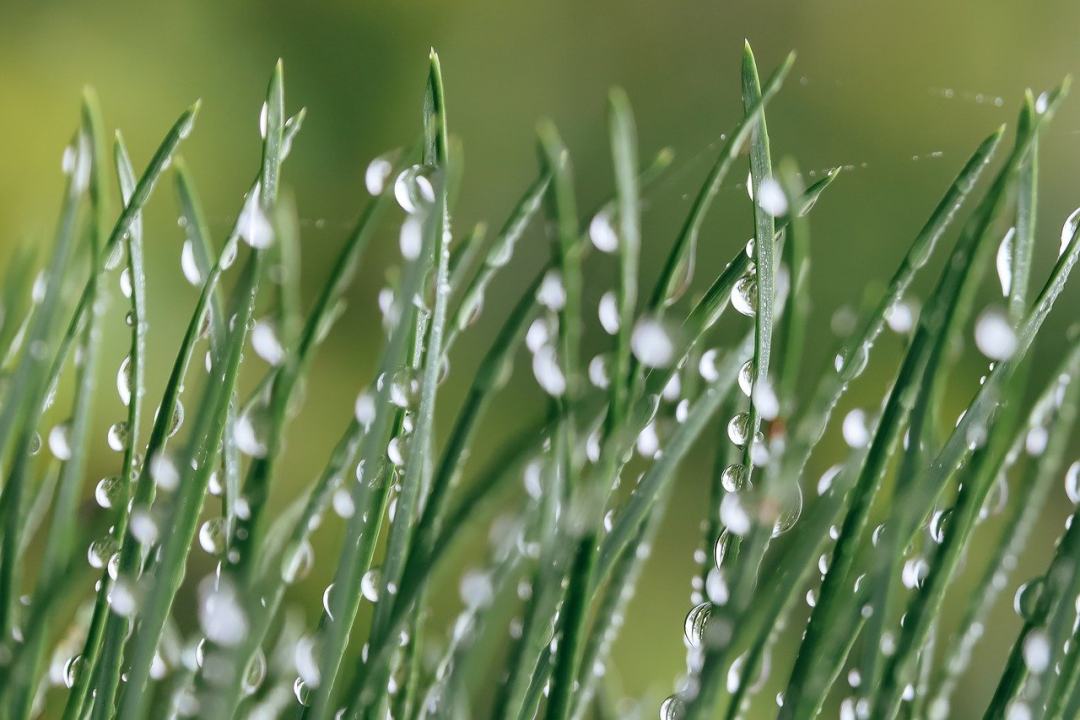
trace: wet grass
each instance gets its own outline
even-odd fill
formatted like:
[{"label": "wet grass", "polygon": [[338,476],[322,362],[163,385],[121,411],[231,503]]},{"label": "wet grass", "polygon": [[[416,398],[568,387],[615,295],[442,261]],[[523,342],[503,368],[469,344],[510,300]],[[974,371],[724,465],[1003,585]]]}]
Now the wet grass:
[{"label": "wet grass", "polygon": [[[66,184],[55,239],[35,282],[29,252],[12,259],[2,295],[0,445],[0,705],[19,720],[47,709],[68,720],[190,716],[339,718],[492,717],[561,720],[590,717],[737,718],[751,710],[802,720],[839,701],[842,717],[946,717],[990,612],[1055,483],[1065,476],[1069,499],[1080,500],[1080,465],[1064,469],[1076,413],[1080,348],[1074,339],[1046,388],[1032,389],[1031,350],[1080,253],[1077,222],[1065,222],[1057,262],[1044,282],[1030,276],[1037,229],[1039,139],[1069,87],[1023,99],[1012,147],[992,172],[1005,127],[980,142],[921,226],[893,277],[836,350],[834,364],[804,381],[812,209],[839,177],[835,171],[810,184],[792,158],[773,159],[765,114],[795,60],[789,56],[762,82],[749,44],[740,69],[744,116],[728,133],[651,288],[640,288],[641,217],[651,188],[673,162],[671,151],[642,152],[629,97],[616,88],[608,100],[613,196],[589,214],[578,211],[571,155],[551,121],[537,125],[538,175],[495,233],[462,229],[453,212],[463,174],[439,58],[433,51],[414,146],[373,160],[365,176],[370,197],[309,309],[300,301],[298,213],[281,177],[305,113],[288,114],[282,64],[273,69],[261,115],[262,160],[229,235],[216,244],[206,227],[196,186],[178,153],[195,123],[198,104],[179,117],[140,176],[117,134],[110,159],[96,99],[87,92],[79,128],[65,156]],[[685,457],[702,444],[716,452],[694,596],[684,629],[688,669],[662,702],[620,689],[610,651],[646,562]],[[377,372],[361,384],[353,416],[301,497],[281,511],[268,503],[303,384],[377,227],[398,225],[402,262],[382,295]],[[1076,599],[1080,596],[1080,525],[1069,522],[1046,568],[1023,568],[1027,582],[1014,600],[1023,624],[985,706],[986,718],[1074,717],[1080,702]],[[200,291],[163,389],[147,387],[145,306],[161,291],[143,267],[141,213],[165,175],[173,175],[185,240],[183,273]],[[98,387],[104,295],[120,282],[131,346],[116,379],[127,416],[109,428],[109,446],[121,456],[117,474],[93,483],[85,477],[89,425],[106,389]],[[907,341],[877,411],[842,418],[845,452],[822,480],[804,473],[844,393],[860,376],[887,325]],[[477,471],[468,461],[480,425],[516,366],[529,368],[548,412]],[[756,239],[718,271],[697,268],[698,235],[723,182],[744,166]],[[317,624],[300,628],[285,612],[293,587],[312,569],[312,534],[330,512],[345,528]],[[490,525],[491,547],[460,580],[461,612],[450,629],[432,623],[430,610],[446,591],[432,584],[466,526]],[[972,329],[988,370],[960,420],[942,418],[941,394]],[[583,281],[586,263],[612,263],[617,281],[598,309],[611,351],[585,359]],[[481,314],[502,315],[502,325],[471,378],[447,370],[453,348]],[[973,594],[949,595],[969,547],[988,540],[979,525],[995,511],[1007,516]],[[484,307],[485,291],[506,267],[531,279],[509,312]],[[908,291],[956,225],[958,233],[934,289],[919,309]],[[521,268],[512,255],[526,229],[544,224],[551,258],[540,268]],[[446,433],[434,426],[441,389],[448,382],[468,389]],[[86,494],[93,494],[110,527],[104,537],[85,536],[77,519]],[[40,427],[65,372],[75,375],[66,422]],[[1006,310],[977,307],[977,291],[994,266]],[[525,482],[511,514],[492,520],[486,502]],[[744,328],[741,342],[715,347],[712,332],[722,317]],[[197,631],[184,637],[191,612],[174,606],[183,587],[195,590]],[[218,560],[209,576],[188,577],[188,559],[204,551]],[[492,667],[492,640],[502,644],[500,673],[477,684],[476,671]],[[793,658],[771,655],[782,633],[801,639]],[[775,701],[758,693],[767,675],[785,680]],[[44,541],[41,559],[29,568],[23,553],[33,537]],[[1032,481],[1003,500],[1009,476],[1021,471]],[[262,372],[253,394],[240,393],[241,372]],[[792,621],[804,595],[813,607],[805,627]],[[99,578],[90,586],[77,571],[86,556]],[[700,273],[715,275],[699,295],[686,294]],[[60,658],[63,682],[53,691],[48,670]],[[948,602],[963,610],[959,624],[943,620]],[[357,623],[362,603],[374,604],[370,625]],[[205,365],[190,367],[205,344]]]}]

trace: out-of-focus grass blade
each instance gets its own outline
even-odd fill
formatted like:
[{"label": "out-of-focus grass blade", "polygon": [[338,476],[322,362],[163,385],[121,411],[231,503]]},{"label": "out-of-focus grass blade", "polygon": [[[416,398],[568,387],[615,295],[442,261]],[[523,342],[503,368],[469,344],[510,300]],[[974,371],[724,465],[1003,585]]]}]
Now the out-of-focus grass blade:
[{"label": "out-of-focus grass blade", "polygon": [[[383,588],[377,603],[371,629],[371,639],[379,639],[387,635],[390,617],[396,598],[392,588],[399,587],[409,545],[416,529],[416,519],[421,511],[421,504],[427,501],[425,476],[431,453],[437,387],[443,360],[443,340],[449,296],[449,212],[447,206],[446,184],[444,180],[440,185],[429,223],[434,237],[431,249],[432,254],[434,298],[425,346],[418,407],[403,478],[398,495],[395,516],[390,531],[383,563],[381,581]],[[446,114],[443,83],[438,55],[432,50],[424,109],[425,148],[424,161],[431,166],[445,179],[451,163],[448,157]],[[315,717],[319,716],[318,703],[312,707]]]},{"label": "out-of-focus grass blade", "polygon": [[[900,530],[908,537],[912,531],[911,518],[921,518],[957,465],[970,450],[969,438],[976,428],[987,427],[1003,402],[1019,402],[1018,383],[1026,379],[1017,370],[1047,315],[1057,299],[1080,254],[1080,233],[1075,233],[1055,266],[1048,281],[1016,334],[1016,347],[1012,356],[996,365],[941,450],[905,500],[905,508],[909,508],[908,523]],[[979,487],[972,487],[962,494],[953,513],[937,558],[921,591],[914,599],[897,646],[897,653],[890,658],[876,707],[885,712],[892,712],[899,698],[899,684],[914,650],[921,642],[931,615],[936,614],[937,609],[993,477],[988,472]]]},{"label": "out-of-focus grass blade", "polygon": [[[120,697],[119,717],[141,717],[148,699],[145,689],[151,664],[167,617],[183,577],[187,554],[191,545],[210,474],[219,451],[229,402],[236,379],[261,271],[261,251],[255,250],[246,262],[230,303],[230,314],[237,317],[225,351],[214,364],[215,382],[210,382],[202,394],[188,444],[176,465],[180,472],[180,479],[169,511],[161,527],[162,541],[157,561],[138,584],[146,593],[139,606],[139,622],[130,640],[127,682]],[[194,470],[192,462],[197,456],[201,459]]]}]

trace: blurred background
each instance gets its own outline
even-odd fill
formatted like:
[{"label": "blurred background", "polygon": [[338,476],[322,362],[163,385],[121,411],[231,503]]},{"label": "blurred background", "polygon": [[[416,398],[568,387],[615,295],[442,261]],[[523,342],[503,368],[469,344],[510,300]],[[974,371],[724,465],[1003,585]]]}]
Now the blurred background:
[{"label": "blurred background", "polygon": [[[108,127],[121,129],[139,169],[177,115],[198,97],[203,103],[194,133],[181,149],[201,192],[216,242],[223,240],[259,160],[258,114],[267,79],[277,57],[285,59],[288,110],[309,109],[284,174],[302,215],[304,297],[311,299],[364,202],[363,170],[371,158],[415,139],[430,45],[442,55],[451,131],[465,143],[465,182],[456,217],[459,236],[479,220],[497,227],[536,172],[534,128],[541,116],[555,120],[572,152],[580,208],[591,208],[613,190],[606,120],[606,91],[615,84],[627,89],[636,113],[643,162],[665,145],[676,150],[675,168],[648,198],[642,265],[650,283],[713,157],[718,139],[740,118],[739,60],[744,37],[751,40],[764,75],[794,48],[799,61],[768,113],[774,153],[818,174],[837,165],[846,169],[812,214],[812,307],[804,378],[828,369],[845,313],[879,290],[943,191],[978,142],[1002,122],[1012,126],[1026,87],[1040,93],[1080,67],[1076,41],[1080,4],[1065,2],[868,2],[861,0],[722,2],[699,0],[506,3],[500,0],[357,2],[201,2],[174,3],[0,2],[0,270],[23,243],[47,253],[62,185],[60,156],[77,123],[81,87],[91,83],[100,95]],[[615,651],[615,671],[628,694],[652,710],[684,669],[682,634],[711,460],[707,441],[680,473],[676,495]],[[374,240],[348,298],[350,307],[318,354],[302,413],[293,423],[275,491],[275,504],[294,498],[317,473],[349,417],[356,392],[370,380],[380,334],[375,298],[397,253],[396,222],[387,222]],[[157,397],[197,293],[179,273],[181,242],[171,178],[166,178],[146,210],[150,295],[149,398]],[[1070,99],[1042,138],[1041,189],[1034,286],[1039,287],[1057,251],[1061,222],[1080,202],[1075,170],[1080,154],[1080,104]],[[1014,588],[1043,568],[1068,502],[1060,485],[1002,600],[954,708],[954,717],[980,717],[1018,625],[1010,606]],[[445,430],[502,315],[548,250],[547,240],[536,226],[489,295],[484,316],[460,343],[441,396],[440,429]],[[725,187],[704,232],[696,286],[707,284],[753,231],[742,166]],[[105,429],[122,415],[112,386],[126,343],[122,303],[114,282],[88,488],[120,465],[105,443]],[[543,398],[523,363],[487,419],[471,467],[475,470],[508,437],[543,412]],[[889,335],[835,417],[852,407],[877,408],[903,342]],[[315,570],[294,593],[315,614],[334,562],[342,523],[329,517],[317,536]],[[1037,347],[1036,381],[1044,381],[1062,348],[1080,296],[1075,282],[1055,310]],[[755,711],[770,716],[802,624],[793,621],[783,637]],[[949,402],[966,404],[985,365],[970,348],[957,367]],[[435,609],[449,619],[458,609],[456,573],[480,556],[465,547],[439,577],[447,592]],[[837,422],[808,470],[807,484],[844,455]],[[590,265],[587,308],[611,285],[614,268],[601,260]],[[80,520],[104,528],[104,515],[89,499]],[[940,267],[941,251],[915,287],[925,294]],[[717,337],[731,339],[746,324],[728,321]],[[986,303],[999,297],[991,269],[984,290]],[[963,585],[950,598],[950,612],[963,607]],[[605,337],[592,332],[586,346],[598,352]],[[964,583],[982,568],[974,551]],[[483,521],[472,539],[478,546],[488,522]],[[994,522],[983,530],[990,549]],[[1024,476],[1012,480],[1022,498]]]}]

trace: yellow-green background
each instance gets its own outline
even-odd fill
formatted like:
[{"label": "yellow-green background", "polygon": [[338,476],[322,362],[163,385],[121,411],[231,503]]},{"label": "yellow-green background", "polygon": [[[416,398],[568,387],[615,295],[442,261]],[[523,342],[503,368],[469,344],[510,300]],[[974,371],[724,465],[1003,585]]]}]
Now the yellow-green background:
[{"label": "yellow-green background", "polygon": [[[61,186],[60,154],[76,123],[80,88],[90,82],[100,94],[109,127],[122,128],[137,165],[143,163],[174,117],[197,97],[204,101],[195,132],[181,150],[199,184],[216,239],[220,240],[258,163],[257,116],[266,80],[275,58],[285,58],[288,108],[307,107],[310,114],[285,171],[303,216],[304,294],[310,299],[365,197],[361,173],[371,157],[414,139],[429,45],[442,54],[451,129],[465,141],[466,174],[457,231],[480,219],[496,226],[536,170],[533,131],[537,118],[552,116],[572,150],[581,207],[590,207],[612,189],[604,106],[608,87],[625,86],[636,110],[643,157],[668,144],[677,150],[676,172],[652,197],[644,231],[644,275],[650,280],[712,155],[708,148],[738,118],[738,64],[743,38],[751,39],[763,70],[773,67],[790,48],[800,53],[792,78],[769,110],[774,154],[794,156],[806,170],[851,164],[813,215],[812,315],[804,377],[828,370],[833,310],[860,301],[870,286],[886,277],[947,183],[977,142],[1001,122],[1012,122],[1024,88],[1045,89],[1079,67],[1080,4],[1065,2],[883,2],[876,0],[515,2],[404,0],[388,2],[8,2],[0,3],[0,263],[6,264],[18,243],[47,249]],[[705,454],[684,466],[676,496],[615,653],[618,671],[628,692],[649,702],[665,695],[682,666],[681,629],[708,468]],[[318,355],[303,413],[293,425],[275,497],[290,498],[314,476],[347,418],[355,392],[369,380],[379,336],[373,304],[387,264],[398,256],[392,222],[378,234],[350,296],[350,308]],[[147,210],[150,285],[149,402],[157,395],[195,295],[179,274],[180,231],[169,177]],[[1080,112],[1071,100],[1042,139],[1040,228],[1035,271],[1042,277],[1053,257],[1062,220],[1080,201],[1076,170],[1080,144]],[[500,316],[546,251],[545,237],[534,229],[488,299],[484,321],[462,339],[444,390],[443,430]],[[730,180],[703,236],[699,280],[711,277],[752,232],[746,195]],[[995,616],[955,708],[956,717],[978,716],[1018,625],[1005,601]],[[115,286],[89,479],[113,473],[119,460],[105,449],[104,430],[122,414],[112,383],[126,340]],[[478,439],[477,460],[542,408],[541,400],[524,363]],[[1058,487],[1023,566],[1003,597],[1040,567],[1059,528],[1066,499]],[[901,344],[889,337],[845,406],[875,407]],[[1060,352],[1080,294],[1070,289],[1059,304],[1037,349],[1040,381]],[[333,566],[340,522],[328,520],[318,537],[316,569],[296,596],[314,608]],[[969,351],[949,387],[954,404],[969,398],[983,365]],[[613,274],[602,262],[592,268],[587,293],[590,311]],[[811,473],[842,457],[838,432],[831,429]],[[457,611],[456,582],[445,577],[445,591],[431,596],[444,616]],[[788,666],[779,651],[762,710],[765,714]],[[80,518],[87,529],[102,527],[104,515],[89,503]],[[967,600],[962,588],[948,599],[952,615]],[[983,539],[969,557],[975,566],[990,542]],[[798,636],[797,622],[785,632],[789,642]],[[1022,477],[1012,500],[1023,498]],[[601,347],[595,331],[586,345]]]}]

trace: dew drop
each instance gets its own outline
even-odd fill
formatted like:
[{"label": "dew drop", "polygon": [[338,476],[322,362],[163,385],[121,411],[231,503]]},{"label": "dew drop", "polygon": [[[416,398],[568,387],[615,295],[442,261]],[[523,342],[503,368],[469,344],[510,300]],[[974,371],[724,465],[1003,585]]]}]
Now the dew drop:
[{"label": "dew drop", "polygon": [[684,633],[687,643],[692,647],[697,648],[701,646],[704,636],[707,624],[712,611],[713,605],[711,601],[707,601],[699,604],[692,608],[688,613],[684,621]]},{"label": "dew drop", "polygon": [[740,464],[729,464],[722,472],[721,479],[721,483],[725,491],[729,493],[736,493],[742,490],[745,486],[746,478],[746,474],[744,466]]},{"label": "dew drop", "polygon": [[755,305],[757,290],[757,283],[752,275],[745,275],[737,280],[730,293],[730,301],[735,310],[744,316],[751,317],[756,314]]},{"label": "dew drop", "polygon": [[361,593],[364,598],[370,602],[374,603],[378,601],[380,592],[381,578],[381,572],[379,568],[371,568],[362,576],[361,583]]},{"label": "dew drop", "polygon": [[70,459],[72,453],[70,445],[70,425],[67,421],[53,427],[50,431],[48,437],[48,443],[50,451],[57,459],[65,461]]},{"label": "dew drop", "polygon": [[750,418],[749,413],[744,412],[735,415],[729,421],[727,425],[727,434],[730,441],[735,445],[740,447],[745,445],[748,439]]},{"label": "dew drop", "polygon": [[194,252],[193,242],[190,238],[183,242],[180,261],[182,273],[187,281],[192,285],[198,287],[202,285],[203,279]]},{"label": "dew drop", "polygon": [[982,354],[991,360],[998,361],[1006,360],[1012,356],[1017,346],[1017,337],[1007,318],[1000,310],[992,309],[983,312],[977,320],[975,330],[975,339],[976,345]]},{"label": "dew drop", "polygon": [[607,291],[601,296],[598,308],[599,320],[604,330],[610,335],[616,335],[620,326],[620,318],[616,295],[613,291]]},{"label": "dew drop", "polygon": [[108,430],[107,437],[107,443],[110,449],[116,452],[122,452],[125,448],[128,437],[128,424],[124,421],[112,424]]},{"label": "dew drop", "polygon": [[631,349],[639,361],[646,367],[666,367],[674,360],[675,350],[674,343],[669,333],[659,321],[649,318],[641,318],[635,327],[631,337]]},{"label": "dew drop", "polygon": [[131,383],[132,377],[131,360],[131,356],[129,355],[124,358],[119,367],[116,378],[116,383],[118,394],[122,403],[126,406],[130,404],[131,396]]},{"label": "dew drop", "polygon": [[613,225],[610,213],[603,209],[595,215],[590,222],[589,229],[589,237],[594,246],[603,253],[614,253],[618,246],[618,237]]},{"label": "dew drop", "polygon": [[203,523],[200,528],[198,537],[201,548],[210,555],[220,555],[225,549],[227,537],[225,517],[218,517],[207,520]]},{"label": "dew drop", "polygon": [[106,477],[99,481],[95,489],[95,499],[98,505],[106,510],[114,507],[122,496],[125,489],[123,481],[119,475]]}]

